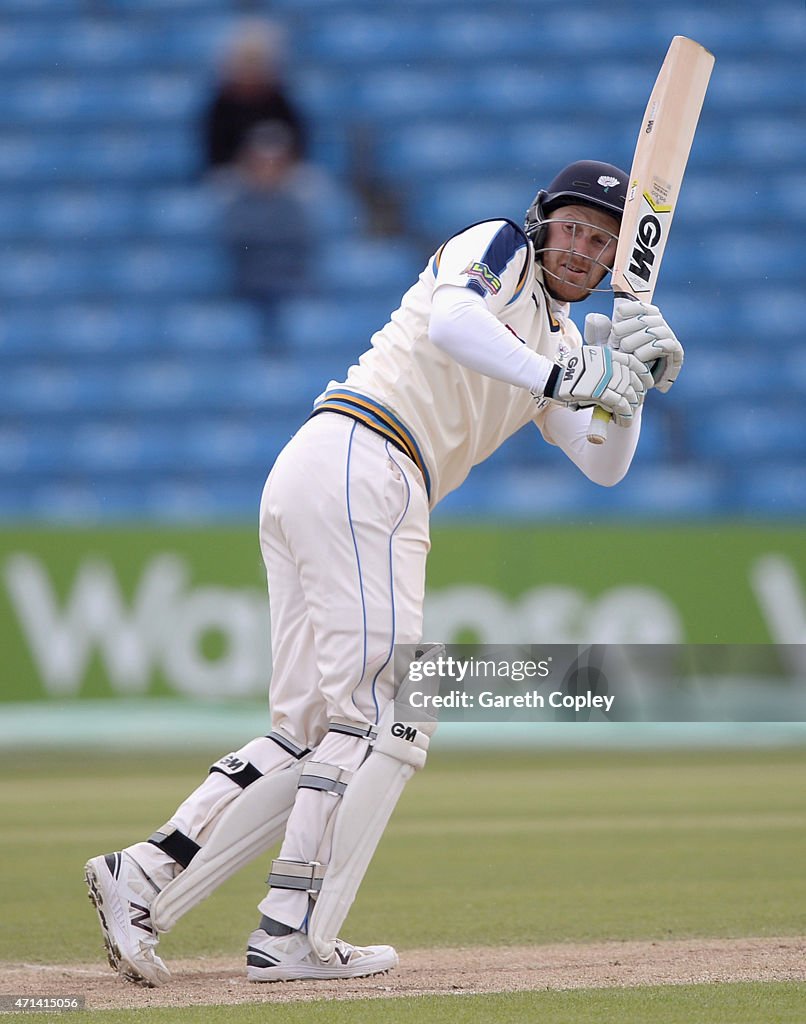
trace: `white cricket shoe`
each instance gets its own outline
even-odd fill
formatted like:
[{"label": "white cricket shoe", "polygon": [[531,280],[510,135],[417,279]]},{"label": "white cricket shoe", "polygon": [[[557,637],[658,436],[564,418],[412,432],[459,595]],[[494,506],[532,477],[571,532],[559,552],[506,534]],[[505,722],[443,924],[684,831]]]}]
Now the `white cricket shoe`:
[{"label": "white cricket shoe", "polygon": [[170,979],[170,972],[155,952],[158,941],[158,937],[151,921],[150,904],[159,890],[128,853],[117,852],[92,858],[85,866],[85,876],[89,897],[97,911],[110,966],[128,981],[147,987],[158,987]]},{"label": "white cricket shoe", "polygon": [[310,979],[331,980],[363,977],[386,972],[398,966],[399,960],[394,948],[387,945],[358,947],[337,939],[335,951],[327,961],[322,961],[313,949],[306,934],[298,931],[287,936],[277,937],[269,935],[259,928],[250,935],[247,951],[247,977],[249,981],[266,982]]}]

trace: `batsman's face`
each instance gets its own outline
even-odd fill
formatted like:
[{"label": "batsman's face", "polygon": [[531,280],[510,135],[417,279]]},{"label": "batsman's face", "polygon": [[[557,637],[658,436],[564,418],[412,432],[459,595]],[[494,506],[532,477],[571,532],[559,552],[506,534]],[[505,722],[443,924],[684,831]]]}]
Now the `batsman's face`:
[{"label": "batsman's face", "polygon": [[616,250],[619,222],[615,217],[590,207],[570,205],[555,209],[550,215],[541,261],[548,290],[557,299],[564,302],[583,301],[611,269]]}]

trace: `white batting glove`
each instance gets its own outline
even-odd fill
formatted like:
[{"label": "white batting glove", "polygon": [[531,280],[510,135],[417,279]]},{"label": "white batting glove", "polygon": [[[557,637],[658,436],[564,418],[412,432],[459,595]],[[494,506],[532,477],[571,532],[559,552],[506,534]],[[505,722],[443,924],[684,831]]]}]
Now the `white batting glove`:
[{"label": "white batting glove", "polygon": [[615,336],[613,334],[613,324],[609,317],[601,313],[590,313],[585,317],[584,326],[584,340],[587,345],[596,346],[602,346],[606,345],[612,348],[617,348]]},{"label": "white batting glove", "polygon": [[658,307],[637,300],[618,299],[615,303],[612,327],[614,347],[619,351],[632,354],[650,368],[655,386],[662,393],[668,392],[676,379],[685,360],[683,347],[663,318]]},{"label": "white batting glove", "polygon": [[[617,351],[616,337],[613,333],[613,324],[610,318],[601,313],[591,313],[586,316],[584,324],[584,337],[586,345],[599,347],[606,346]],[[640,378],[645,392],[654,387],[654,380],[648,368],[636,358],[635,362],[631,364],[631,368]],[[629,420],[625,421],[619,416],[613,416],[613,422],[620,426],[628,426]]]},{"label": "white batting glove", "polygon": [[569,352],[562,362],[556,363],[548,378],[543,395],[534,397],[547,397],[574,410],[599,404],[613,415],[614,420],[621,426],[627,425],[642,402],[645,394],[644,367],[634,356],[608,348],[584,345]]}]

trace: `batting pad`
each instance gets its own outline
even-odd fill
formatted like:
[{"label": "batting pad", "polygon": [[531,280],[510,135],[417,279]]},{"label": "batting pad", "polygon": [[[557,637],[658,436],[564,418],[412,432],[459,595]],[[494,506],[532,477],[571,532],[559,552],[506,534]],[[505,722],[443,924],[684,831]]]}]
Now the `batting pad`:
[{"label": "batting pad", "polygon": [[347,785],[335,822],[329,863],[309,923],[308,934],[313,948],[323,961],[333,954],[338,933],[354,900],[364,875],[406,783],[425,763],[430,737],[435,730],[437,722],[410,724],[395,721],[395,704],[390,702],[380,721],[377,740],[372,751]]},{"label": "batting pad", "polygon": [[280,839],[295,800],[299,778],[305,766],[304,760],[262,778],[251,784],[225,809],[208,840],[184,870],[158,893],[151,906],[151,917],[156,930],[161,933],[168,932],[184,914],[210,895],[218,886],[269,848]]}]

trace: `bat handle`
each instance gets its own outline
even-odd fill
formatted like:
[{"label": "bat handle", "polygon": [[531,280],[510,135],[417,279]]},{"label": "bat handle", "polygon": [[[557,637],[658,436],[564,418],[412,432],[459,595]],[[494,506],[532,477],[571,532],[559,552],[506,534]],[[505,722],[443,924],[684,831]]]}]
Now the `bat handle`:
[{"label": "bat handle", "polygon": [[[600,406],[596,406],[593,411],[587,435],[587,441],[592,444],[599,445],[604,444],[607,438],[608,426],[612,419],[611,414]],[[631,293],[617,290],[614,294],[614,307],[621,301],[635,299]]]},{"label": "bat handle", "polygon": [[599,445],[603,444],[607,438],[608,425],[612,418],[610,413],[599,405],[594,408],[587,434],[587,441],[592,444]]}]

